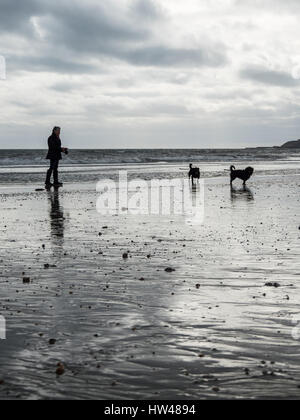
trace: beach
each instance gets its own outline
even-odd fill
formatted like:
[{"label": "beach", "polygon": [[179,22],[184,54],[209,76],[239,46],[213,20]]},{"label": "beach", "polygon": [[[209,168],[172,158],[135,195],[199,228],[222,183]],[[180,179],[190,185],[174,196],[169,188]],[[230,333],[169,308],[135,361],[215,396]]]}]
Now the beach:
[{"label": "beach", "polygon": [[[7,340],[0,340],[0,399],[182,399],[300,399],[300,335],[297,330],[300,320],[299,209],[300,167],[298,162],[291,162],[287,168],[271,162],[251,163],[262,168],[250,179],[246,190],[238,179],[230,190],[227,162],[217,162],[211,174],[204,177],[205,198],[203,224],[188,224],[185,215],[104,215],[97,212],[96,205],[99,194],[94,181],[101,171],[95,167],[91,183],[87,178],[69,180],[60,191],[36,191],[40,186],[31,170],[34,181],[21,183],[17,175],[15,183],[0,183],[0,248],[0,278],[1,290],[0,313],[6,320]],[[154,173],[161,178],[161,165],[146,166],[140,165],[131,172],[148,181]],[[171,177],[185,177],[184,162],[164,171]],[[103,171],[101,177],[116,178],[116,172]]]}]

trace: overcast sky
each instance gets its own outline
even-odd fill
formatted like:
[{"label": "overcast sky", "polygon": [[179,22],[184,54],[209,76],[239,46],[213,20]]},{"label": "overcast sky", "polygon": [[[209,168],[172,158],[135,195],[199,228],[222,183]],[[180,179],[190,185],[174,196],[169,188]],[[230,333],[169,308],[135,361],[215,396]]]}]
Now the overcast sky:
[{"label": "overcast sky", "polygon": [[279,144],[300,137],[300,0],[67,0],[0,0],[0,54],[6,58],[7,78],[0,81],[1,108],[0,119],[0,148],[27,147],[44,148],[50,131],[55,124],[63,127],[62,137],[66,146],[77,148],[186,147],[237,147]]}]

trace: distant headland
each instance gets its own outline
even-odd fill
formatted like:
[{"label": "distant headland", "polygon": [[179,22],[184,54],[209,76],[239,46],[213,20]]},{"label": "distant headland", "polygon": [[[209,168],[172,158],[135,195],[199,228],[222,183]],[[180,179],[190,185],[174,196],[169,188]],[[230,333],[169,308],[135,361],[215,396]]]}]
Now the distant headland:
[{"label": "distant headland", "polygon": [[296,148],[300,148],[300,140],[295,140],[297,141],[291,141],[287,142],[280,147],[282,148],[290,148],[288,149]]}]

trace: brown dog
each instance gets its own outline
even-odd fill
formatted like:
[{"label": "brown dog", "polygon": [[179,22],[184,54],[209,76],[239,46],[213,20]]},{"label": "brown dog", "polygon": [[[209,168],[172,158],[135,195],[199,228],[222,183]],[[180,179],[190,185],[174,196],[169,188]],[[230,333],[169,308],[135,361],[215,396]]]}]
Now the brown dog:
[{"label": "brown dog", "polygon": [[243,182],[244,186],[246,183],[246,181],[248,181],[253,174],[254,173],[254,169],[252,167],[248,167],[244,170],[237,170],[236,171],[235,166],[231,166],[230,170],[231,172],[231,184],[237,178],[238,178],[244,181]]}]

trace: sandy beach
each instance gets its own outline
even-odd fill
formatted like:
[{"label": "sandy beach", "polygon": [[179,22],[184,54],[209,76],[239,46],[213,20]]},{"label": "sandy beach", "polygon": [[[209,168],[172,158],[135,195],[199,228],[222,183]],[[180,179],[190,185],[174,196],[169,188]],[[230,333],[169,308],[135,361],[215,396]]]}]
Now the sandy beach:
[{"label": "sandy beach", "polygon": [[[184,216],[130,215],[103,216],[96,211],[97,194],[94,183],[68,183],[58,192],[36,192],[31,185],[0,185],[0,245],[1,249],[0,268],[1,299],[0,315],[6,318],[7,340],[0,340],[0,399],[180,399],[241,398],[298,399],[300,395],[300,343],[298,339],[297,316],[300,323],[299,206],[300,173],[292,169],[293,175],[259,174],[250,179],[249,188],[243,192],[239,180],[232,192],[227,177],[205,179],[205,219],[202,225],[190,226]],[[63,375],[57,375],[58,362],[63,366]],[[22,283],[27,276],[31,283]],[[165,272],[166,267],[176,271]]]}]

